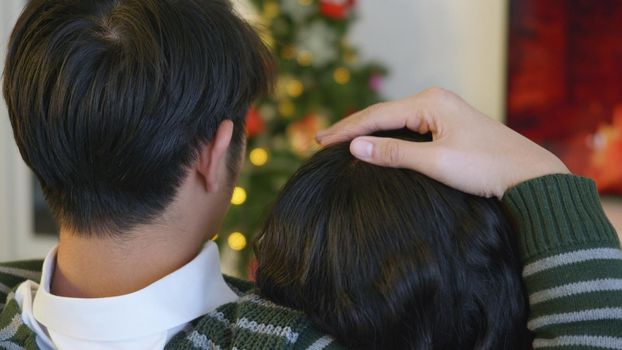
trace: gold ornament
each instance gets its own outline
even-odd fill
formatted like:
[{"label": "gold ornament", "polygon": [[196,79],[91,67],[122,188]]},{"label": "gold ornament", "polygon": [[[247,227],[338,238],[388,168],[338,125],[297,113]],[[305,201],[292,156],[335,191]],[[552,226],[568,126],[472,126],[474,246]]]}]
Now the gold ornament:
[{"label": "gold ornament", "polygon": [[244,249],[246,247],[247,243],[246,237],[240,232],[234,232],[229,235],[228,240],[228,244],[230,248],[236,251],[240,251]]},{"label": "gold ornament", "polygon": [[288,83],[286,88],[288,95],[294,98],[301,96],[304,91],[304,86],[299,80],[293,79],[288,82]]},{"label": "gold ornament", "polygon": [[297,58],[298,63],[302,66],[310,66],[313,62],[313,56],[311,52],[309,51],[304,50],[299,52]]},{"label": "gold ornament", "polygon": [[296,108],[294,104],[289,100],[285,100],[280,102],[278,107],[279,113],[282,117],[287,118],[289,118],[293,116],[296,110]]},{"label": "gold ornament", "polygon": [[259,167],[264,165],[268,162],[269,158],[269,154],[268,153],[265,149],[261,148],[255,148],[250,152],[249,157],[251,164],[252,164]]},{"label": "gold ornament", "polygon": [[340,67],[335,70],[333,76],[335,81],[339,84],[344,85],[348,83],[350,81],[351,77],[350,71],[346,68],[344,67]]}]

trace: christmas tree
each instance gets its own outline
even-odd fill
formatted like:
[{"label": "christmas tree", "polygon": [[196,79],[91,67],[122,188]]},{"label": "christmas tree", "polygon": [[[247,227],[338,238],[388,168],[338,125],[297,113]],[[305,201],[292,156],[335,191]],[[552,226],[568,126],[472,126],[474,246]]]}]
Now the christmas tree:
[{"label": "christmas tree", "polygon": [[231,210],[216,241],[221,247],[224,265],[229,265],[228,272],[245,278],[252,270],[252,241],[278,192],[299,165],[319,148],[314,139],[316,132],[351,113],[381,100],[378,93],[385,71],[381,65],[359,62],[356,51],[346,40],[347,30],[355,19],[355,0],[235,0],[243,15],[257,27],[267,45],[271,48],[277,64],[278,78],[274,94],[257,102],[250,110],[247,117],[248,141],[248,154],[239,182],[233,193]]}]

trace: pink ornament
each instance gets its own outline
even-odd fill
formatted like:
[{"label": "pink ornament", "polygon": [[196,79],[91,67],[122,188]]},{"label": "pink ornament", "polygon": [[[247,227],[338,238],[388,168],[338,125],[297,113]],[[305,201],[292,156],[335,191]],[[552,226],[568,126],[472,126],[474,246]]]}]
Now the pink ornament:
[{"label": "pink ornament", "polygon": [[376,92],[380,91],[383,85],[384,79],[382,75],[378,74],[375,74],[370,77],[369,84],[370,89],[371,89],[375,92]]}]

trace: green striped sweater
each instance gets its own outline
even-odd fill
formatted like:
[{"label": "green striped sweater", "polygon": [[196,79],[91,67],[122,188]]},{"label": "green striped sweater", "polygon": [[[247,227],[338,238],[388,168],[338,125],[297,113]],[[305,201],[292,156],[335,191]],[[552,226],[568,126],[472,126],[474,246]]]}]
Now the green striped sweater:
[{"label": "green striped sweater", "polygon": [[[568,175],[553,175],[532,180],[519,185],[508,192],[503,200],[519,224],[519,243],[524,266],[523,275],[529,295],[530,311],[528,326],[535,334],[533,348],[538,349],[622,349],[622,253],[615,231],[603,213],[594,184],[591,180]],[[255,295],[252,283],[227,277],[227,282],[241,296],[237,302],[225,305],[194,321],[167,344],[167,349],[335,349],[341,348],[330,336],[317,332],[302,313],[276,305]],[[23,324],[18,306],[13,297],[15,288],[26,279],[39,281],[41,261],[0,264],[0,300],[7,300],[0,308],[0,349],[37,349],[34,333]]]}]

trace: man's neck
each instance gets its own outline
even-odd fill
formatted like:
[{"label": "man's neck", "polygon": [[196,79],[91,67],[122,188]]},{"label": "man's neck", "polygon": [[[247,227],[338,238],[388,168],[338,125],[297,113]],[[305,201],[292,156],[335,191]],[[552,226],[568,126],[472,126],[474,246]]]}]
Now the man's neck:
[{"label": "man's neck", "polygon": [[95,298],[117,296],[132,293],[149,285],[180,268],[196,257],[202,246],[204,236],[187,232],[167,232],[160,227],[158,229],[145,227],[145,228],[113,238],[94,238],[62,231],[58,248],[55,269],[51,284],[51,293],[60,296],[82,298]]}]

